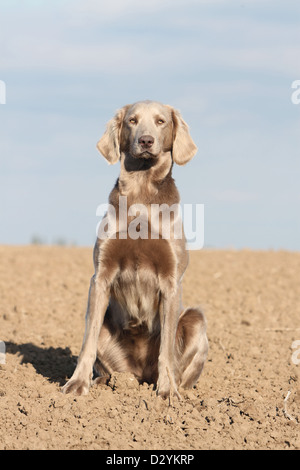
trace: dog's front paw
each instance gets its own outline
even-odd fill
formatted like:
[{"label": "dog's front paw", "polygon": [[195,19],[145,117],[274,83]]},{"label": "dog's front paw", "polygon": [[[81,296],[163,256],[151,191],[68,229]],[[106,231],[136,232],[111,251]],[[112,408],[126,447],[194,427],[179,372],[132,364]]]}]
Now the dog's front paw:
[{"label": "dog's front paw", "polygon": [[157,386],[157,390],[156,391],[158,396],[159,396],[164,399],[167,399],[170,395],[170,388],[166,388],[164,389],[161,387]]},{"label": "dog's front paw", "polygon": [[170,385],[170,381],[167,375],[163,376],[165,377],[160,376],[158,379],[156,390],[158,396],[162,397],[164,399],[168,398],[170,395],[170,389],[171,389]]},{"label": "dog's front paw", "polygon": [[87,395],[89,391],[89,384],[87,381],[78,379],[70,379],[64,386],[62,389],[62,393],[67,394],[72,393],[76,395]]},{"label": "dog's front paw", "polygon": [[172,396],[176,396],[178,400],[181,400],[181,397],[177,389],[177,387],[174,379],[167,370],[168,374],[167,375],[163,377],[159,377],[157,384],[156,391],[157,391],[157,395],[165,399]]}]

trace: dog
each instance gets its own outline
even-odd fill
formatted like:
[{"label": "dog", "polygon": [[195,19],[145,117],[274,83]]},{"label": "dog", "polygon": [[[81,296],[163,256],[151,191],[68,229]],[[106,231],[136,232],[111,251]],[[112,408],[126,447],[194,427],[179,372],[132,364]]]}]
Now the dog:
[{"label": "dog", "polygon": [[[192,388],[200,377],[208,352],[205,317],[199,308],[183,308],[181,301],[181,282],[188,263],[188,254],[185,237],[176,237],[170,232],[170,237],[162,237],[162,223],[160,219],[153,233],[149,222],[147,233],[142,237],[128,237],[129,225],[133,219],[120,202],[121,198],[126,198],[127,208],[137,204],[146,208],[146,213],[153,206],[179,204],[180,198],[172,176],[173,163],[183,165],[190,161],[197,152],[197,148],[190,135],[188,126],[179,112],[171,106],[152,101],[141,101],[121,108],[108,123],[104,134],[96,146],[110,164],[120,163],[120,175],[109,197],[109,202],[119,221],[121,216],[125,223],[116,223],[114,231],[106,237],[97,237],[93,253],[95,272],[91,280],[87,307],[85,332],[82,347],[74,373],[62,389],[63,393],[87,394],[91,384],[107,382],[113,372],[131,372],[142,383],[155,384],[158,395],[165,398],[173,394],[180,399],[179,387]],[[92,382],[93,372],[99,376]],[[170,223],[173,228],[175,221],[175,215]]]}]

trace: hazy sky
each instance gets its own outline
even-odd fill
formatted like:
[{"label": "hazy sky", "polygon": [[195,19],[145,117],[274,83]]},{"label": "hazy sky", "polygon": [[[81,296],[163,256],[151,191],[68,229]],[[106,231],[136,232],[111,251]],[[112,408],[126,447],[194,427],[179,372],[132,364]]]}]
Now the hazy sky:
[{"label": "hazy sky", "polygon": [[36,235],[49,244],[59,239],[80,245],[93,245],[96,235],[96,206],[105,203],[119,172],[119,165],[109,166],[96,149],[96,144],[105,129],[105,125],[119,107],[138,100],[151,99],[170,104],[180,110],[199,149],[195,158],[184,167],[174,167],[174,175],[184,203],[203,203],[205,208],[205,245],[210,247],[300,250],[300,104],[292,104],[292,82],[300,79],[300,3],[294,0],[150,0],[97,0],[23,1],[0,0],[0,78],[6,85],[6,104],[0,104],[0,244],[27,244]]}]

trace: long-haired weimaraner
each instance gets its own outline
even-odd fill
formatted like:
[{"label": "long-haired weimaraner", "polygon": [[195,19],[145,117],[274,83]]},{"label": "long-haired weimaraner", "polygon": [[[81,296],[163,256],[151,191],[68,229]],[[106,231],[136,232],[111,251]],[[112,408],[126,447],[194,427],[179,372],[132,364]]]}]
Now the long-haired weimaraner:
[{"label": "long-haired weimaraner", "polygon": [[74,373],[63,389],[63,393],[87,394],[92,383],[93,369],[98,376],[93,383],[107,381],[113,372],[132,372],[140,382],[156,383],[157,394],[164,398],[173,393],[180,399],[178,387],[191,388],[199,378],[207,356],[208,346],[204,314],[197,308],[183,308],[181,301],[181,282],[188,263],[188,254],[185,237],[175,237],[171,229],[169,237],[162,236],[161,218],[157,227],[150,227],[150,220],[146,237],[130,237],[127,229],[133,219],[120,203],[120,197],[126,198],[127,209],[137,204],[150,209],[164,204],[170,207],[179,203],[179,194],[171,174],[173,163],[183,165],[190,161],[197,151],[186,124],[179,112],[170,106],[151,101],[144,101],[122,107],[109,122],[103,136],[97,144],[98,149],[110,164],[121,162],[120,175],[109,197],[110,206],[114,208],[117,220],[126,220],[125,229],[116,223],[114,232],[105,237],[97,237],[94,252],[95,273],[91,279],[86,318],[86,327],[82,347]]}]

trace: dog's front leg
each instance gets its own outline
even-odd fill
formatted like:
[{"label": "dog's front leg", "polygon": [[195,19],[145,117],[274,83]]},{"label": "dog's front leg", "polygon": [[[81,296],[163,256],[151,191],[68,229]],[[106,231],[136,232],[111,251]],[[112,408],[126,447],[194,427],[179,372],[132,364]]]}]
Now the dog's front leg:
[{"label": "dog's front leg", "polygon": [[157,394],[165,398],[169,396],[173,392],[180,400],[180,396],[177,390],[175,379],[175,369],[174,371],[175,364],[174,360],[175,356],[175,344],[178,321],[179,305],[179,293],[168,296],[167,294],[162,295],[160,310],[161,337],[158,361],[158,371]]},{"label": "dog's front leg", "polygon": [[107,285],[95,276],[91,278],[88,304],[86,316],[86,325],[82,348],[78,359],[77,366],[71,378],[62,389],[62,393],[74,393],[78,395],[84,395],[88,393],[92,377],[93,366],[96,358],[97,348],[97,343],[100,331],[109,301],[109,291]]}]

